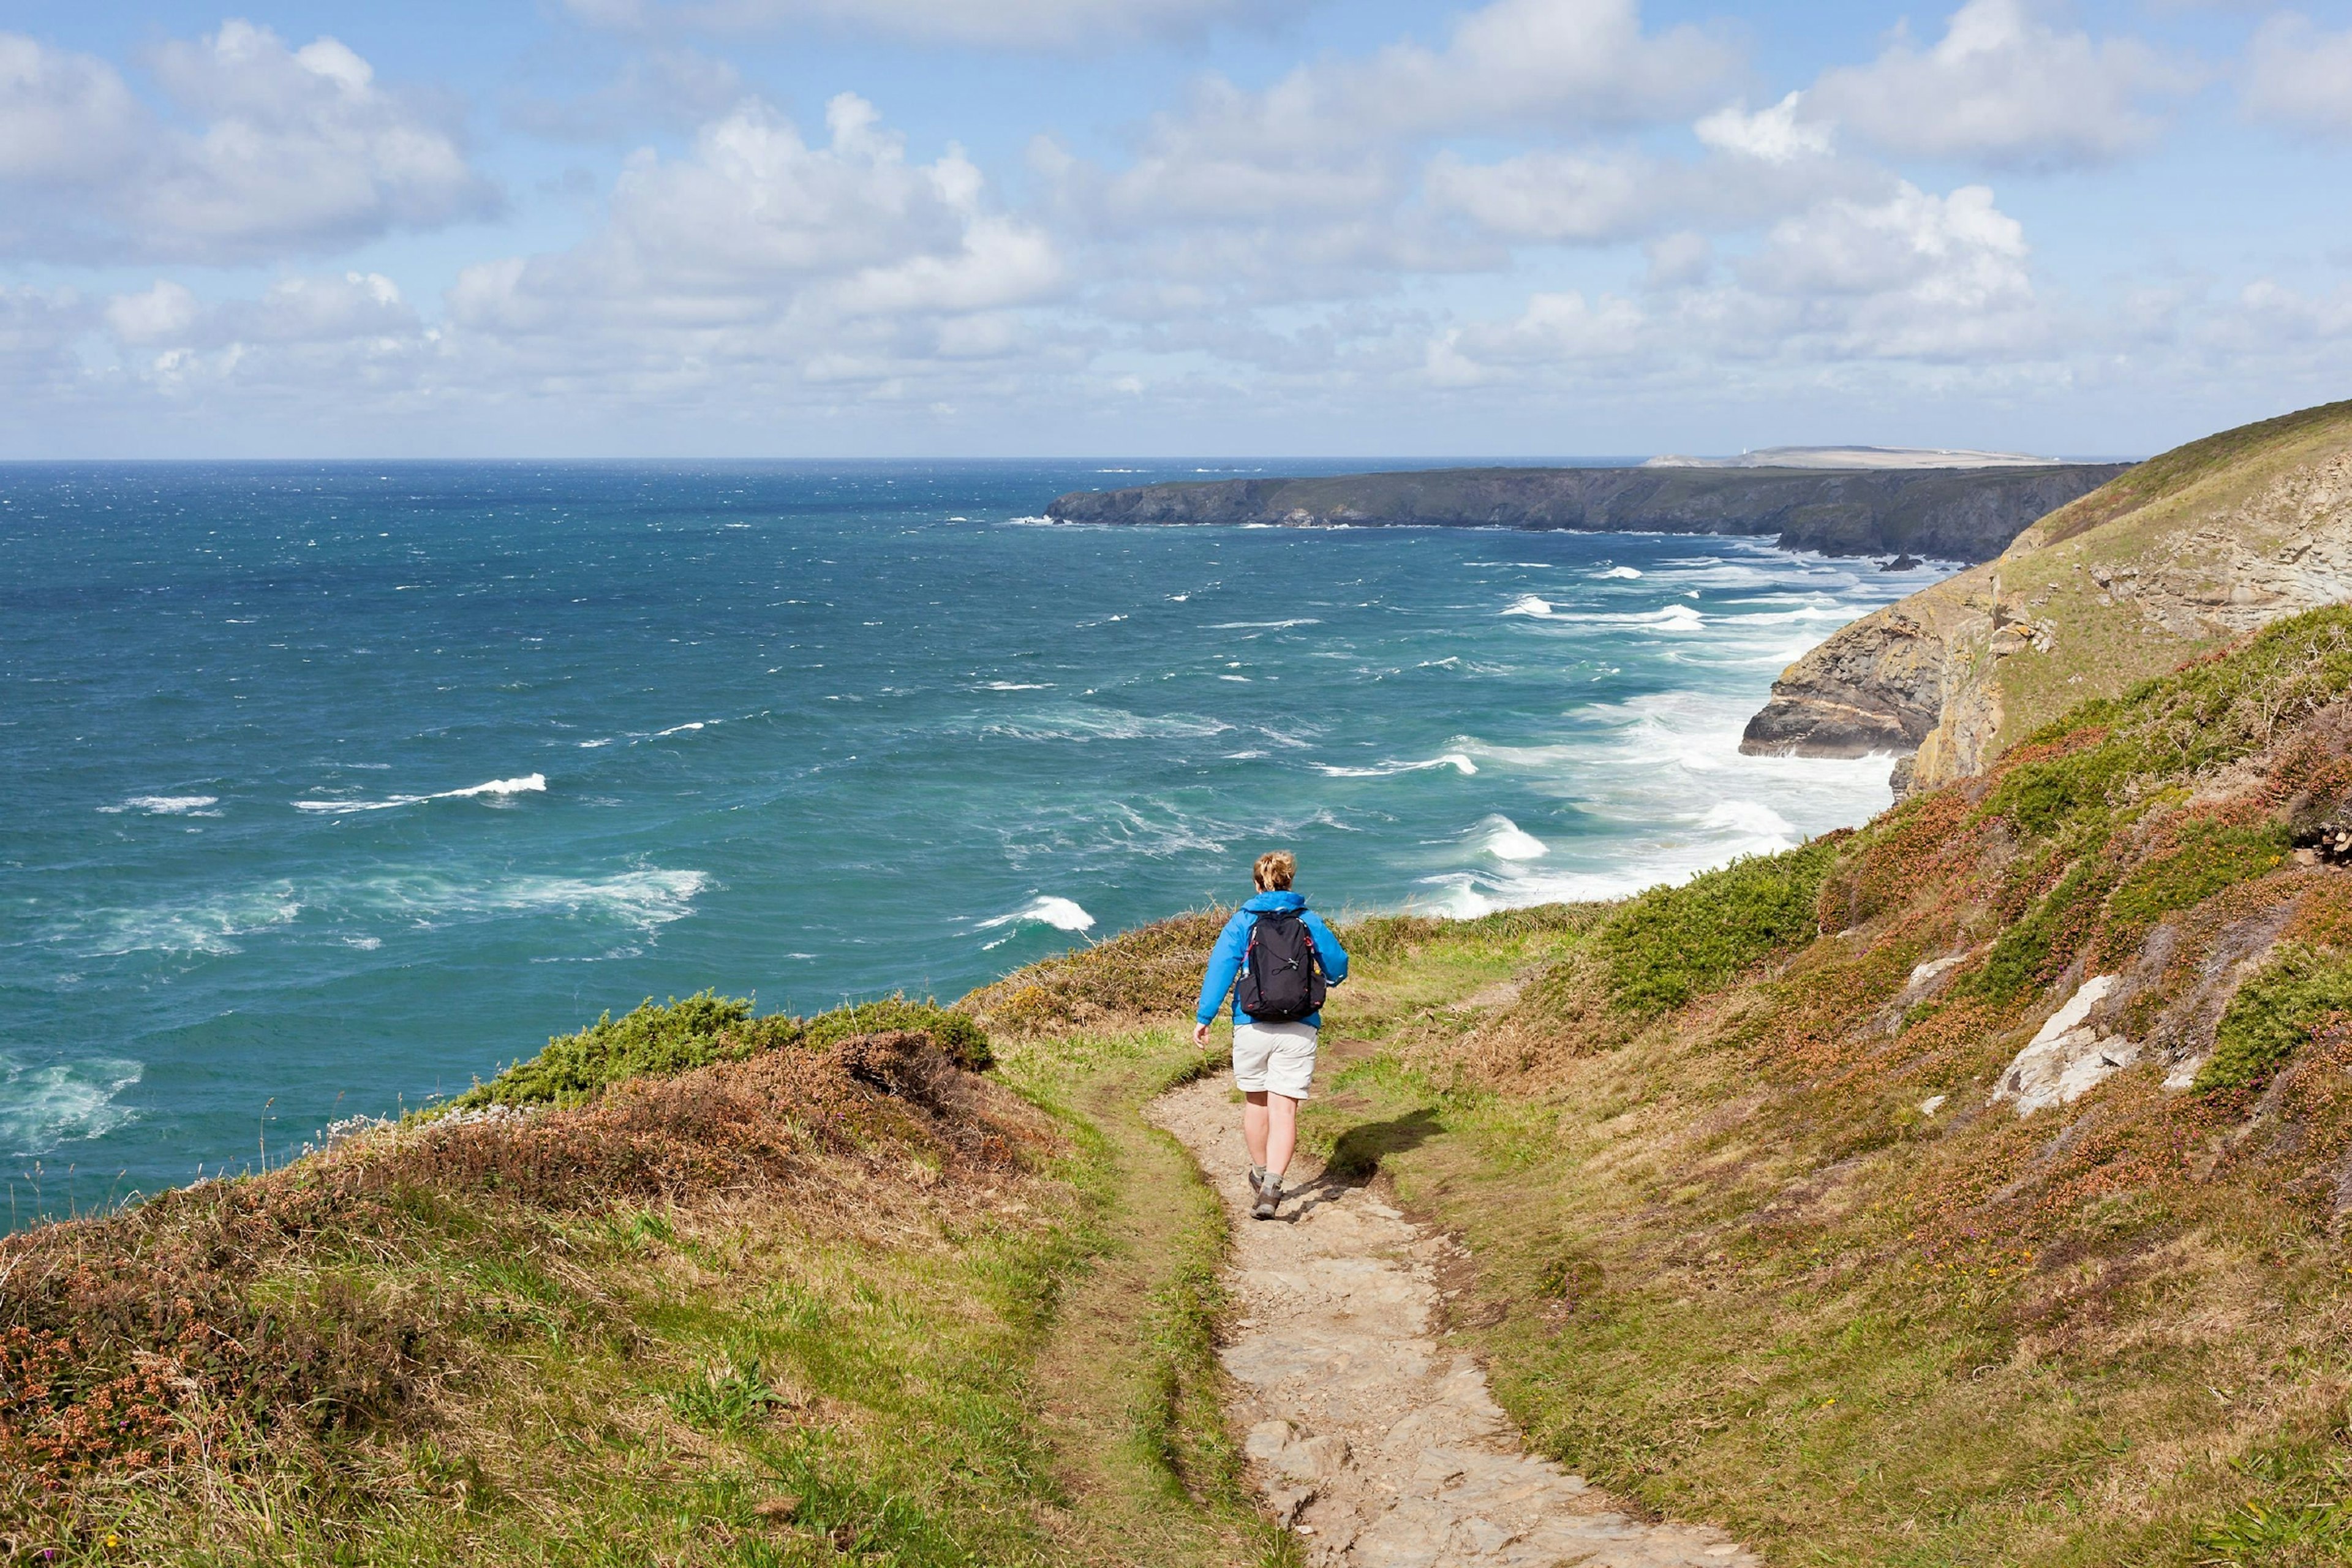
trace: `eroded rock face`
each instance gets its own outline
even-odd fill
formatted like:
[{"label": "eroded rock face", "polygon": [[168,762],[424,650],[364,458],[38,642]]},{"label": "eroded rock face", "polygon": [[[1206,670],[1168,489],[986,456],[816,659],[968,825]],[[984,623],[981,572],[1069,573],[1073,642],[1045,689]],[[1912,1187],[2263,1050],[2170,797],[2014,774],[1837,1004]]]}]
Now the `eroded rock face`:
[{"label": "eroded rock face", "polygon": [[1937,724],[1944,699],[1945,664],[1943,643],[1896,605],[1873,613],[1782,671],[1765,707],[1748,722],[1739,749],[1746,753],[1851,758],[1879,752],[1896,755],[1915,751]]}]

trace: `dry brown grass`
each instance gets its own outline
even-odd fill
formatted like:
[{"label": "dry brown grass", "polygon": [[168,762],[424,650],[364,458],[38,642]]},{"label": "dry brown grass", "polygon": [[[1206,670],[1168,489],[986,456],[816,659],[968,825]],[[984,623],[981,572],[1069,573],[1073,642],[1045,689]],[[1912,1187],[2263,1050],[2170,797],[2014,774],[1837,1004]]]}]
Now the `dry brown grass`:
[{"label": "dry brown grass", "polygon": [[629,1080],[579,1109],[453,1118],[366,1135],[266,1175],[174,1191],[116,1216],[43,1226],[0,1241],[0,1462],[16,1492],[66,1490],[90,1471],[149,1471],[220,1454],[231,1436],[299,1448],[333,1435],[431,1424],[425,1393],[463,1365],[487,1327],[531,1305],[488,1292],[370,1289],[355,1280],[373,1267],[455,1258],[496,1263],[542,1251],[547,1216],[657,1204],[677,1208],[760,1201],[837,1208],[844,1192],[917,1186],[950,1207],[980,1185],[1023,1179],[1060,1140],[1049,1122],[1006,1090],[956,1068],[920,1034],[853,1037],[822,1052],[780,1052],[668,1078]]}]

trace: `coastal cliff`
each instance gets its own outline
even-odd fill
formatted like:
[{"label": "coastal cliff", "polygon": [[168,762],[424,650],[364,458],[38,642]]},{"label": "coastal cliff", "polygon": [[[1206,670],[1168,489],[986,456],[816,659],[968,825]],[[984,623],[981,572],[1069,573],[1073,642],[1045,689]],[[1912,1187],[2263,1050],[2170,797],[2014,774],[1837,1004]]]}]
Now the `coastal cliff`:
[{"label": "coastal cliff", "polygon": [[1056,521],[1103,524],[1328,526],[1500,526],[1530,529],[1773,536],[1780,546],[1844,555],[1902,553],[1969,562],[1988,561],[2038,518],[2125,473],[2125,464],[1908,470],[1644,467],[1616,468],[1469,468],[1312,478],[1276,478],[1162,484],[1062,495],[1046,513]]},{"label": "coastal cliff", "polygon": [[2032,524],[1997,557],[1854,622],[1785,669],[1743,737],[1743,752],[1833,757],[1895,752],[1898,794],[1977,773],[2005,748],[2080,700],[2114,695],[2273,620],[2352,597],[2352,403],[2336,403],[2236,429],[2168,451]]}]

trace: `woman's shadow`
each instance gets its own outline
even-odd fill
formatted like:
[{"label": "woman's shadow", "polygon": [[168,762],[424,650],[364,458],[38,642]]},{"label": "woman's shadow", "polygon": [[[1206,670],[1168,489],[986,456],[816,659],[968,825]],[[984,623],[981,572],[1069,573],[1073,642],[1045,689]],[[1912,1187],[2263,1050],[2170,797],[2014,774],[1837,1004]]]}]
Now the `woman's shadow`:
[{"label": "woman's shadow", "polygon": [[1367,1185],[1377,1174],[1385,1157],[1412,1150],[1444,1128],[1433,1107],[1423,1107],[1390,1120],[1359,1124],[1340,1133],[1317,1178],[1297,1190],[1298,1207],[1288,1217],[1300,1218],[1324,1202],[1336,1200],[1348,1191]]}]

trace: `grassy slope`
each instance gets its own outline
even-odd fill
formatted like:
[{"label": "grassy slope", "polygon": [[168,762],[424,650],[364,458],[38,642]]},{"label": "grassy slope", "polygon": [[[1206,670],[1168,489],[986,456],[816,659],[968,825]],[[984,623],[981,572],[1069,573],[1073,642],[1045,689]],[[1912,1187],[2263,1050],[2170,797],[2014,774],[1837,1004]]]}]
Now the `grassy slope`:
[{"label": "grassy slope", "polygon": [[[2201,527],[2218,526],[2239,537],[2258,538],[2261,523],[2246,517],[2246,507],[2281,477],[2352,447],[2352,403],[2336,403],[2221,433],[2162,454],[2034,525],[1994,563],[2005,599],[2027,604],[2032,620],[2059,629],[2050,652],[2029,651],[2000,660],[1993,671],[2001,691],[2002,724],[1995,745],[2004,749],[2089,697],[2111,696],[2216,647],[2222,638],[2173,637],[2152,626],[2131,603],[2102,593],[2089,569],[2161,563],[2176,541]],[[2185,552],[2190,563],[2200,557],[2192,542]]]},{"label": "grassy slope", "polygon": [[[543,1114],[418,1123],[373,1135],[267,1176],[178,1194],[110,1220],[50,1227],[1,1242],[0,1561],[186,1563],[247,1562],[809,1563],[1234,1563],[1283,1560],[1284,1548],[1241,1507],[1234,1453],[1214,1416],[1216,1369],[1208,1340],[1223,1217],[1136,1108],[1195,1058],[1165,1032],[1096,1045],[1080,1062],[1028,1051],[1004,1070],[1054,1105],[1050,1118],[931,1058],[919,1068],[824,1019],[765,1025],[805,1043],[746,1058],[732,1010],[704,997],[557,1041],[567,1071]],[[595,1091],[574,1080],[593,1058],[615,1079],[650,1050],[671,1072]],[[274,1344],[250,1366],[212,1346]]]}]

